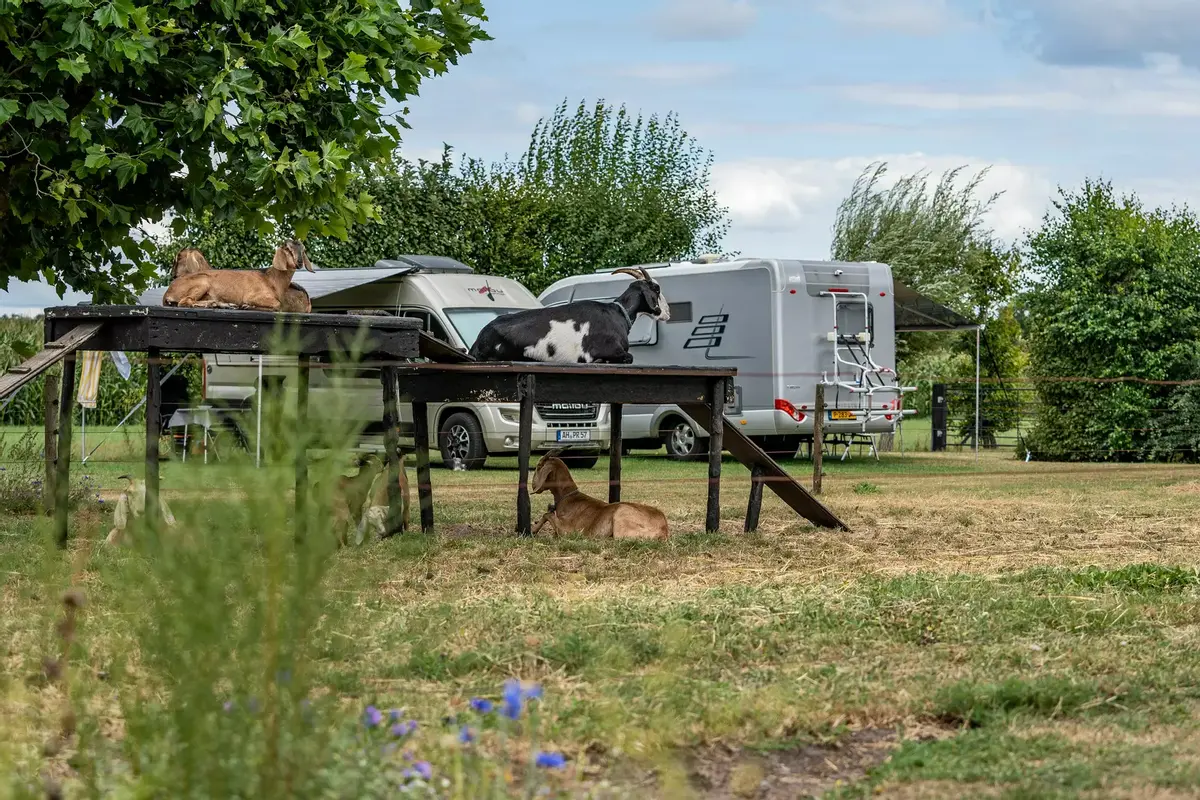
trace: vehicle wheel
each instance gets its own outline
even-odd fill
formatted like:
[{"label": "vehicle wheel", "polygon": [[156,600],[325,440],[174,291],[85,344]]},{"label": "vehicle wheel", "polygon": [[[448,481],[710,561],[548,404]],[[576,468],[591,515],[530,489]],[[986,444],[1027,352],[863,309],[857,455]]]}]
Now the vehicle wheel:
[{"label": "vehicle wheel", "polygon": [[579,451],[574,455],[569,449],[561,457],[570,469],[592,469],[597,465],[600,455],[599,451]]},{"label": "vehicle wheel", "polygon": [[471,470],[483,468],[488,455],[484,441],[482,429],[477,419],[471,413],[459,412],[451,415],[445,419],[439,429],[439,447],[445,465],[450,468],[456,459],[462,462],[465,469]]},{"label": "vehicle wheel", "polygon": [[673,417],[663,426],[663,434],[664,444],[668,455],[671,459],[679,461],[691,461],[696,460],[707,453],[708,439],[699,437],[696,432],[686,420],[678,417]]}]

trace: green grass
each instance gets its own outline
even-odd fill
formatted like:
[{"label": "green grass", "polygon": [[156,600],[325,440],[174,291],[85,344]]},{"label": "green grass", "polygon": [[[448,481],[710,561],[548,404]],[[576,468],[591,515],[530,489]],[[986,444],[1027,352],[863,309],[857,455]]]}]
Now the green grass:
[{"label": "green grass", "polygon": [[[490,694],[510,675],[539,680],[546,688],[541,741],[593,769],[572,779],[585,786],[606,778],[637,796],[683,796],[670,777],[718,742],[756,753],[802,753],[871,730],[895,731],[896,749],[838,787],[831,777],[821,788],[844,797],[911,790],[942,798],[994,794],[1010,797],[1136,796],[1149,790],[1200,793],[1200,658],[1200,582],[1194,564],[1200,537],[1200,485],[1186,468],[1026,464],[1001,454],[935,457],[916,453],[827,462],[824,501],[851,525],[850,534],[813,529],[768,493],[760,534],[740,534],[749,479],[741,465],[725,460],[720,534],[703,533],[705,465],[639,455],[625,461],[626,498],[662,506],[672,524],[672,539],[664,543],[597,542],[577,538],[521,540],[511,536],[516,478],[511,459],[495,459],[480,473],[433,472],[438,536],[412,535],[337,553],[324,582],[329,591],[312,632],[312,682],[350,715],[366,704],[408,707],[430,730],[466,696]],[[16,770],[36,771],[43,724],[59,696],[25,682],[52,642],[53,587],[74,579],[88,590],[85,665],[122,686],[161,692],[134,645],[153,618],[143,588],[157,571],[148,553],[92,546],[108,527],[103,512],[91,508],[75,518],[76,542],[67,558],[43,547],[47,521],[25,516],[0,521],[1,636],[9,645],[0,702],[7,724],[0,750]],[[267,540],[253,505],[240,502],[245,464],[168,462],[162,474],[174,511],[189,530],[208,531],[211,559],[235,559],[237,536]],[[140,460],[134,441],[87,466],[107,491]],[[109,706],[96,714],[101,737],[120,737],[122,712]],[[585,491],[600,493],[608,475],[602,466],[575,473]],[[291,467],[264,467],[286,485]],[[787,465],[794,474],[812,475],[807,461]],[[648,784],[641,769],[659,770]]]}]

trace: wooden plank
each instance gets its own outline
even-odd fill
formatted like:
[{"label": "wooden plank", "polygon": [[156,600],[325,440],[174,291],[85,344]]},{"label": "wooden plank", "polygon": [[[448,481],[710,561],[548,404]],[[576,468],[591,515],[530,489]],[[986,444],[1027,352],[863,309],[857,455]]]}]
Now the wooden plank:
[{"label": "wooden plank", "polygon": [[56,474],[54,485],[55,498],[54,505],[57,544],[61,549],[68,545],[68,530],[71,438],[73,429],[71,412],[75,387],[75,353],[71,351],[67,352],[63,364],[59,408],[58,437],[55,468]]},{"label": "wooden plank", "polygon": [[520,395],[518,465],[517,520],[516,528],[518,535],[527,536],[532,535],[529,484],[529,467],[536,386],[534,376],[526,375],[521,377]]},{"label": "wooden plank", "polygon": [[406,365],[406,369],[421,373],[454,374],[481,374],[485,375],[508,374],[563,375],[582,375],[592,377],[608,375],[626,377],[633,376],[651,377],[672,376],[698,378],[734,377],[737,373],[736,368],[640,365],[582,364],[560,364],[536,362],[483,362],[468,361],[461,363],[422,363]]},{"label": "wooden plank", "polygon": [[6,397],[30,382],[40,374],[95,337],[102,327],[101,323],[90,323],[76,328],[67,335],[45,344],[42,350],[21,364],[0,377],[0,398]]},{"label": "wooden plank", "polygon": [[394,367],[384,367],[381,371],[380,378],[382,387],[384,412],[383,419],[385,447],[385,465],[387,485],[388,512],[385,536],[391,536],[403,532],[402,501],[399,483],[401,465],[399,461],[399,383]]},{"label": "wooden plank", "polygon": [[[728,424],[722,415],[725,448],[744,465],[752,470],[756,465],[762,468],[764,483],[795,511],[813,524],[823,527],[849,531],[848,527],[817,499],[783,470],[781,466],[733,425]],[[707,430],[712,430],[713,420],[705,403],[694,403],[681,406],[682,410]]]},{"label": "wooden plank", "polygon": [[421,330],[419,340],[419,356],[438,363],[475,363],[473,358],[426,332]]},{"label": "wooden plank", "polygon": [[619,404],[611,404],[610,409],[611,435],[610,440],[609,475],[609,503],[617,503],[621,501],[621,477],[623,452],[622,451],[622,426],[623,406]]},{"label": "wooden plank", "polygon": [[148,526],[161,531],[162,516],[159,504],[160,481],[159,468],[159,448],[161,433],[161,402],[162,398],[161,375],[161,352],[150,348],[147,352],[147,364],[145,468],[145,479],[146,491],[144,512]]},{"label": "wooden plank", "polygon": [[428,534],[433,532],[434,524],[434,512],[430,468],[428,410],[427,404],[415,401],[412,405],[413,419],[413,432],[417,480],[417,488],[422,532]]},{"label": "wooden plank", "polygon": [[[723,436],[725,425],[709,426],[708,483],[706,525],[706,532],[720,532],[720,485],[723,449]],[[723,419],[722,411],[725,404],[725,378],[711,381],[707,398],[709,415],[709,419],[716,417]]]}]

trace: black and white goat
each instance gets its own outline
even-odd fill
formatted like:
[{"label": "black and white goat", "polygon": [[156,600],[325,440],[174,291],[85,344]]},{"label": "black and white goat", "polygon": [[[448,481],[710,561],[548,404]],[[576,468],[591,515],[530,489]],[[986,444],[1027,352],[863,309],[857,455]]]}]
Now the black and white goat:
[{"label": "black and white goat", "polygon": [[635,281],[614,301],[583,300],[552,307],[524,310],[497,317],[482,329],[470,351],[470,356],[479,361],[529,361],[559,363],[632,363],[629,347],[629,333],[636,319],[643,315],[664,321],[669,320],[669,307],[659,284],[642,268],[622,268],[611,274],[629,274]]}]

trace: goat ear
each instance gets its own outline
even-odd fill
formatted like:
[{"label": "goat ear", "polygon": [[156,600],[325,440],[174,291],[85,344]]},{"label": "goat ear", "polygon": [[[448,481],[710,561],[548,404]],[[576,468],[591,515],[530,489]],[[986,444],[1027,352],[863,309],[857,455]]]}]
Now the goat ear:
[{"label": "goat ear", "polygon": [[561,458],[564,451],[561,447],[547,452],[544,458],[548,459],[551,458]]},{"label": "goat ear", "polygon": [[534,475],[532,483],[532,492],[536,494],[545,491],[545,483],[547,474],[550,470],[545,467],[545,465],[540,465]]}]

